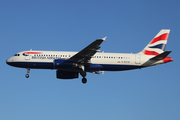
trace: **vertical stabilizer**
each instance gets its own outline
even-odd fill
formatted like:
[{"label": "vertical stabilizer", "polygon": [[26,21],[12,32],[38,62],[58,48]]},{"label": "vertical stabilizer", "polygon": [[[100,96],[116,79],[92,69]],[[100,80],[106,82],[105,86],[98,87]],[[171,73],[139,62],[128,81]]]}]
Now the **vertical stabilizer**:
[{"label": "vertical stabilizer", "polygon": [[164,52],[165,47],[167,43],[168,38],[170,31],[169,29],[162,29],[152,40],[141,52],[142,53],[145,55],[154,55],[156,56]]}]

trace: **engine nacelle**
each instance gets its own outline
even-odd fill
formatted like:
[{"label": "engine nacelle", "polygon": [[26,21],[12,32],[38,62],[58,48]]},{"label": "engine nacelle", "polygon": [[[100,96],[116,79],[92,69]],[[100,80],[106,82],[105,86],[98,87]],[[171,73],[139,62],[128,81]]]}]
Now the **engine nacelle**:
[{"label": "engine nacelle", "polygon": [[79,73],[77,72],[70,72],[58,70],[56,72],[56,77],[60,79],[71,79],[78,78],[79,77]]},{"label": "engine nacelle", "polygon": [[77,64],[76,64],[71,61],[66,60],[62,59],[55,59],[54,62],[54,68],[58,69],[59,68],[76,68],[77,66]]}]

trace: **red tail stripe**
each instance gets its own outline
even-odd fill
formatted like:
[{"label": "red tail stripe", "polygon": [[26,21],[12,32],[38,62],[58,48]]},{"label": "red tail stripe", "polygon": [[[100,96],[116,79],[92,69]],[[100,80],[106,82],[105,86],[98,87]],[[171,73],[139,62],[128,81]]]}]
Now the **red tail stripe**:
[{"label": "red tail stripe", "polygon": [[42,52],[25,52],[22,54],[42,54]]},{"label": "red tail stripe", "polygon": [[158,41],[163,40],[167,40],[169,35],[169,33],[165,33],[163,34],[158,37],[154,38],[150,44],[152,44]]},{"label": "red tail stripe", "polygon": [[155,55],[156,56],[160,54],[154,51],[150,51],[146,50],[144,52],[145,55]]}]

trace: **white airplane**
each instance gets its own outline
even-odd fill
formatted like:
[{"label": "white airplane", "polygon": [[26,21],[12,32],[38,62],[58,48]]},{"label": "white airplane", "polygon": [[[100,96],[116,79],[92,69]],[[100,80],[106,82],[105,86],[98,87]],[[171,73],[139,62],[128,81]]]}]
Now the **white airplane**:
[{"label": "white airplane", "polygon": [[142,51],[136,54],[114,53],[110,53],[98,52],[100,48],[100,44],[107,38],[98,39],[93,42],[85,48],[79,52],[75,52],[53,51],[24,51],[16,53],[16,54],[8,59],[7,59],[6,63],[11,66],[23,68],[27,68],[27,72],[26,77],[27,79],[29,76],[30,69],[56,69],[56,77],[60,79],[71,79],[78,78],[79,76],[79,72],[82,77],[82,83],[86,84],[87,80],[85,77],[86,77],[86,73],[89,72],[97,74],[104,73],[104,71],[121,71],[125,70],[138,69],[151,66],[165,63],[173,61],[172,57],[167,57],[168,55],[171,51],[164,51],[168,38],[170,31],[169,29],[162,29],[152,40]]}]

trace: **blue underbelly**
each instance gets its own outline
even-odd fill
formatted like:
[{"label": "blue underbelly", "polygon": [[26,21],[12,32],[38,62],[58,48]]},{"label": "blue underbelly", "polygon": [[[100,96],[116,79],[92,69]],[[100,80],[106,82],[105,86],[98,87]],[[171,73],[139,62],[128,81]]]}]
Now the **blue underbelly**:
[{"label": "blue underbelly", "polygon": [[[127,70],[141,68],[141,66],[129,65],[118,65],[102,64],[90,64],[90,67],[85,66],[87,67],[84,68],[88,71],[100,71],[98,70],[105,71],[118,71]],[[47,62],[11,62],[9,65],[16,67],[27,68],[42,69],[54,69],[53,63]],[[78,67],[77,69],[79,69]]]}]

